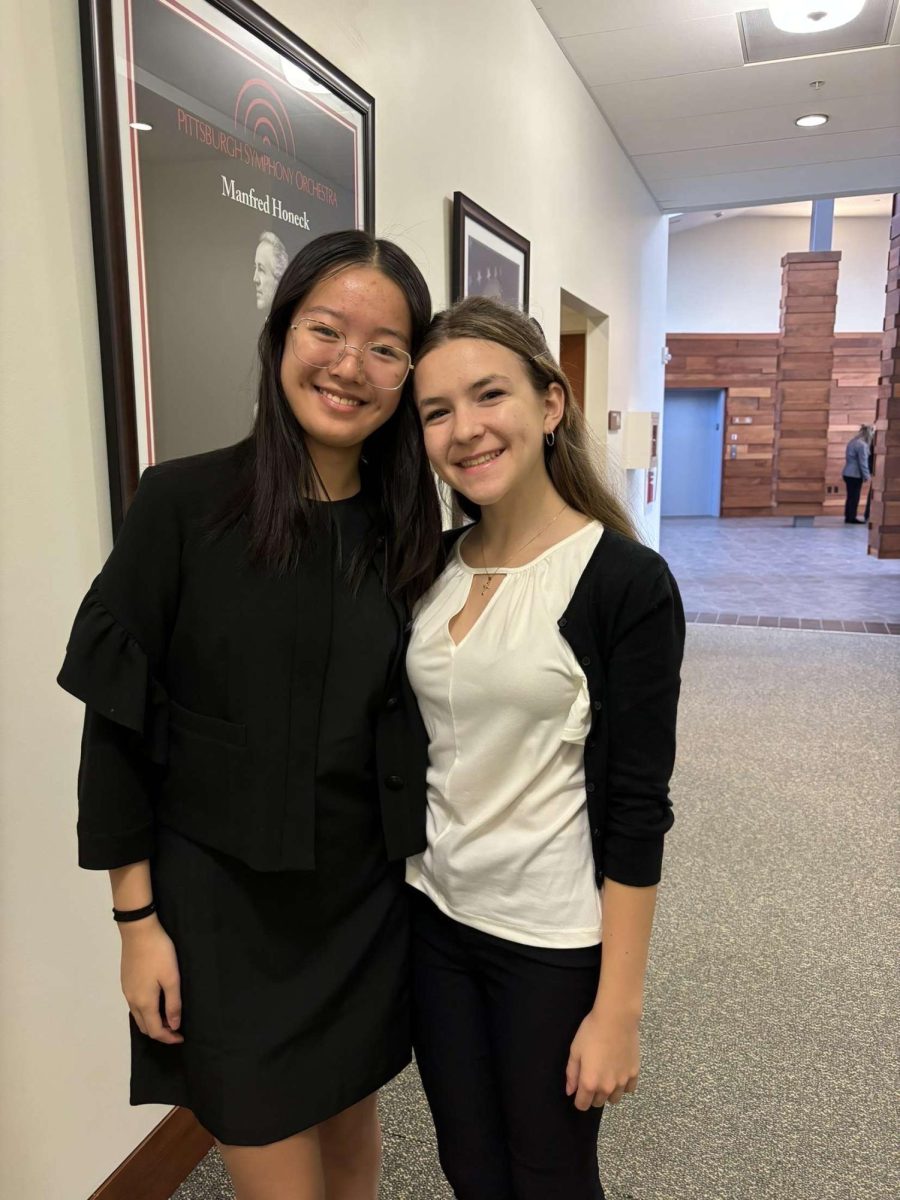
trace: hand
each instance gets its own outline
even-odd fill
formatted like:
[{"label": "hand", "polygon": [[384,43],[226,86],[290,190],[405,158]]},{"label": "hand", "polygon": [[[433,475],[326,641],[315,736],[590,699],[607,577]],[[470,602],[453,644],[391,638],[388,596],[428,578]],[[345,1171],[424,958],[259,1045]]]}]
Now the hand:
[{"label": "hand", "polygon": [[582,1022],[571,1046],[566,1072],[566,1095],[575,1096],[575,1107],[581,1111],[618,1102],[624,1093],[632,1093],[636,1090],[640,1065],[639,1022],[637,1018],[592,1009]]},{"label": "hand", "polygon": [[[142,1033],[165,1044],[179,1044],[185,1039],[178,1031],[181,1019],[180,974],[174,945],[155,915],[136,922],[119,926],[122,937],[121,978],[122,989],[135,1022]],[[160,993],[164,996],[164,1018],[160,1010]]]}]

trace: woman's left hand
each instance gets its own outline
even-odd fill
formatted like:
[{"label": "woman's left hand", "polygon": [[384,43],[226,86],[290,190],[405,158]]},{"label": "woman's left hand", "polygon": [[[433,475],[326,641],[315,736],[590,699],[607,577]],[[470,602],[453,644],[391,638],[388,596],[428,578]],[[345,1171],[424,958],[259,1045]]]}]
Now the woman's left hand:
[{"label": "woman's left hand", "polygon": [[566,1094],[575,1097],[575,1107],[582,1111],[618,1102],[624,1093],[632,1093],[636,1090],[640,1064],[639,1017],[605,1012],[594,1008],[584,1018],[572,1043],[566,1071]]}]

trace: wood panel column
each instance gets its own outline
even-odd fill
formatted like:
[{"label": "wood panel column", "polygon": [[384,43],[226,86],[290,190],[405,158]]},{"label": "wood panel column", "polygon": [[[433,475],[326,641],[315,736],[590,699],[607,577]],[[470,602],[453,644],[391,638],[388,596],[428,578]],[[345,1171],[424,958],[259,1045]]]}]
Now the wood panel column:
[{"label": "wood panel column", "polygon": [[900,559],[900,344],[900,225],[900,194],[894,194],[886,290],[886,301],[879,390],[876,419],[875,466],[868,550],[869,554],[882,558]]},{"label": "wood panel column", "polygon": [[782,259],[782,287],[780,309],[780,343],[776,374],[775,439],[773,483],[775,512],[780,515],[815,516],[824,512],[829,415],[834,351],[834,331],[840,251],[788,253]]}]

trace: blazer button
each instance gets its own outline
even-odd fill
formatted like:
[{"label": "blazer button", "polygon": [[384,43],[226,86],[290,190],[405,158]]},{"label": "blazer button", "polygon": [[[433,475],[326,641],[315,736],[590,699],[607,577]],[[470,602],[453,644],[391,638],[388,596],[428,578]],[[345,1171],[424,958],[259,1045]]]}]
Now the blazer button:
[{"label": "blazer button", "polygon": [[589,666],[591,662],[590,656],[584,656],[581,660],[582,666]]},{"label": "blazer button", "polygon": [[585,784],[585,789],[587,793],[593,793],[595,790],[595,785],[592,781]]},{"label": "blazer button", "polygon": [[557,624],[560,629],[565,628],[568,622],[566,617],[563,617],[558,620]]},{"label": "blazer button", "polygon": [[399,700],[397,696],[392,696],[387,699],[386,704],[386,708],[391,711],[396,709],[399,705]]},{"label": "blazer button", "polygon": [[600,831],[599,827],[595,827],[592,832],[594,838],[600,838]]},{"label": "blazer button", "polygon": [[404,786],[404,779],[397,775],[388,775],[384,781],[387,788],[393,791],[400,791]]},{"label": "blazer button", "polygon": [[599,711],[602,707],[602,702],[598,699],[593,701],[593,707],[595,711]]}]

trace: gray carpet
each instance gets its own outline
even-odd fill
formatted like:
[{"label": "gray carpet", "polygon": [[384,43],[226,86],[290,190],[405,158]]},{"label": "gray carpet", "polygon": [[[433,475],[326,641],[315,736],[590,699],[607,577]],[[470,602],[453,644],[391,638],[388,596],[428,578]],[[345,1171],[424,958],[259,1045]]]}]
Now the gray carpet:
[{"label": "gray carpet", "polygon": [[[608,1200],[895,1200],[900,1194],[900,1164],[897,1157],[898,891],[897,781],[900,777],[900,643],[889,637],[693,625],[689,630],[678,771],[672,788],[678,819],[669,840],[652,952],[644,1030],[644,1064],[638,1093],[604,1115],[600,1156]],[[413,1068],[382,1094],[385,1133],[384,1200],[440,1200],[453,1196],[439,1173],[429,1119]],[[232,1196],[218,1159],[212,1154],[176,1194],[178,1200],[210,1200]]]}]

